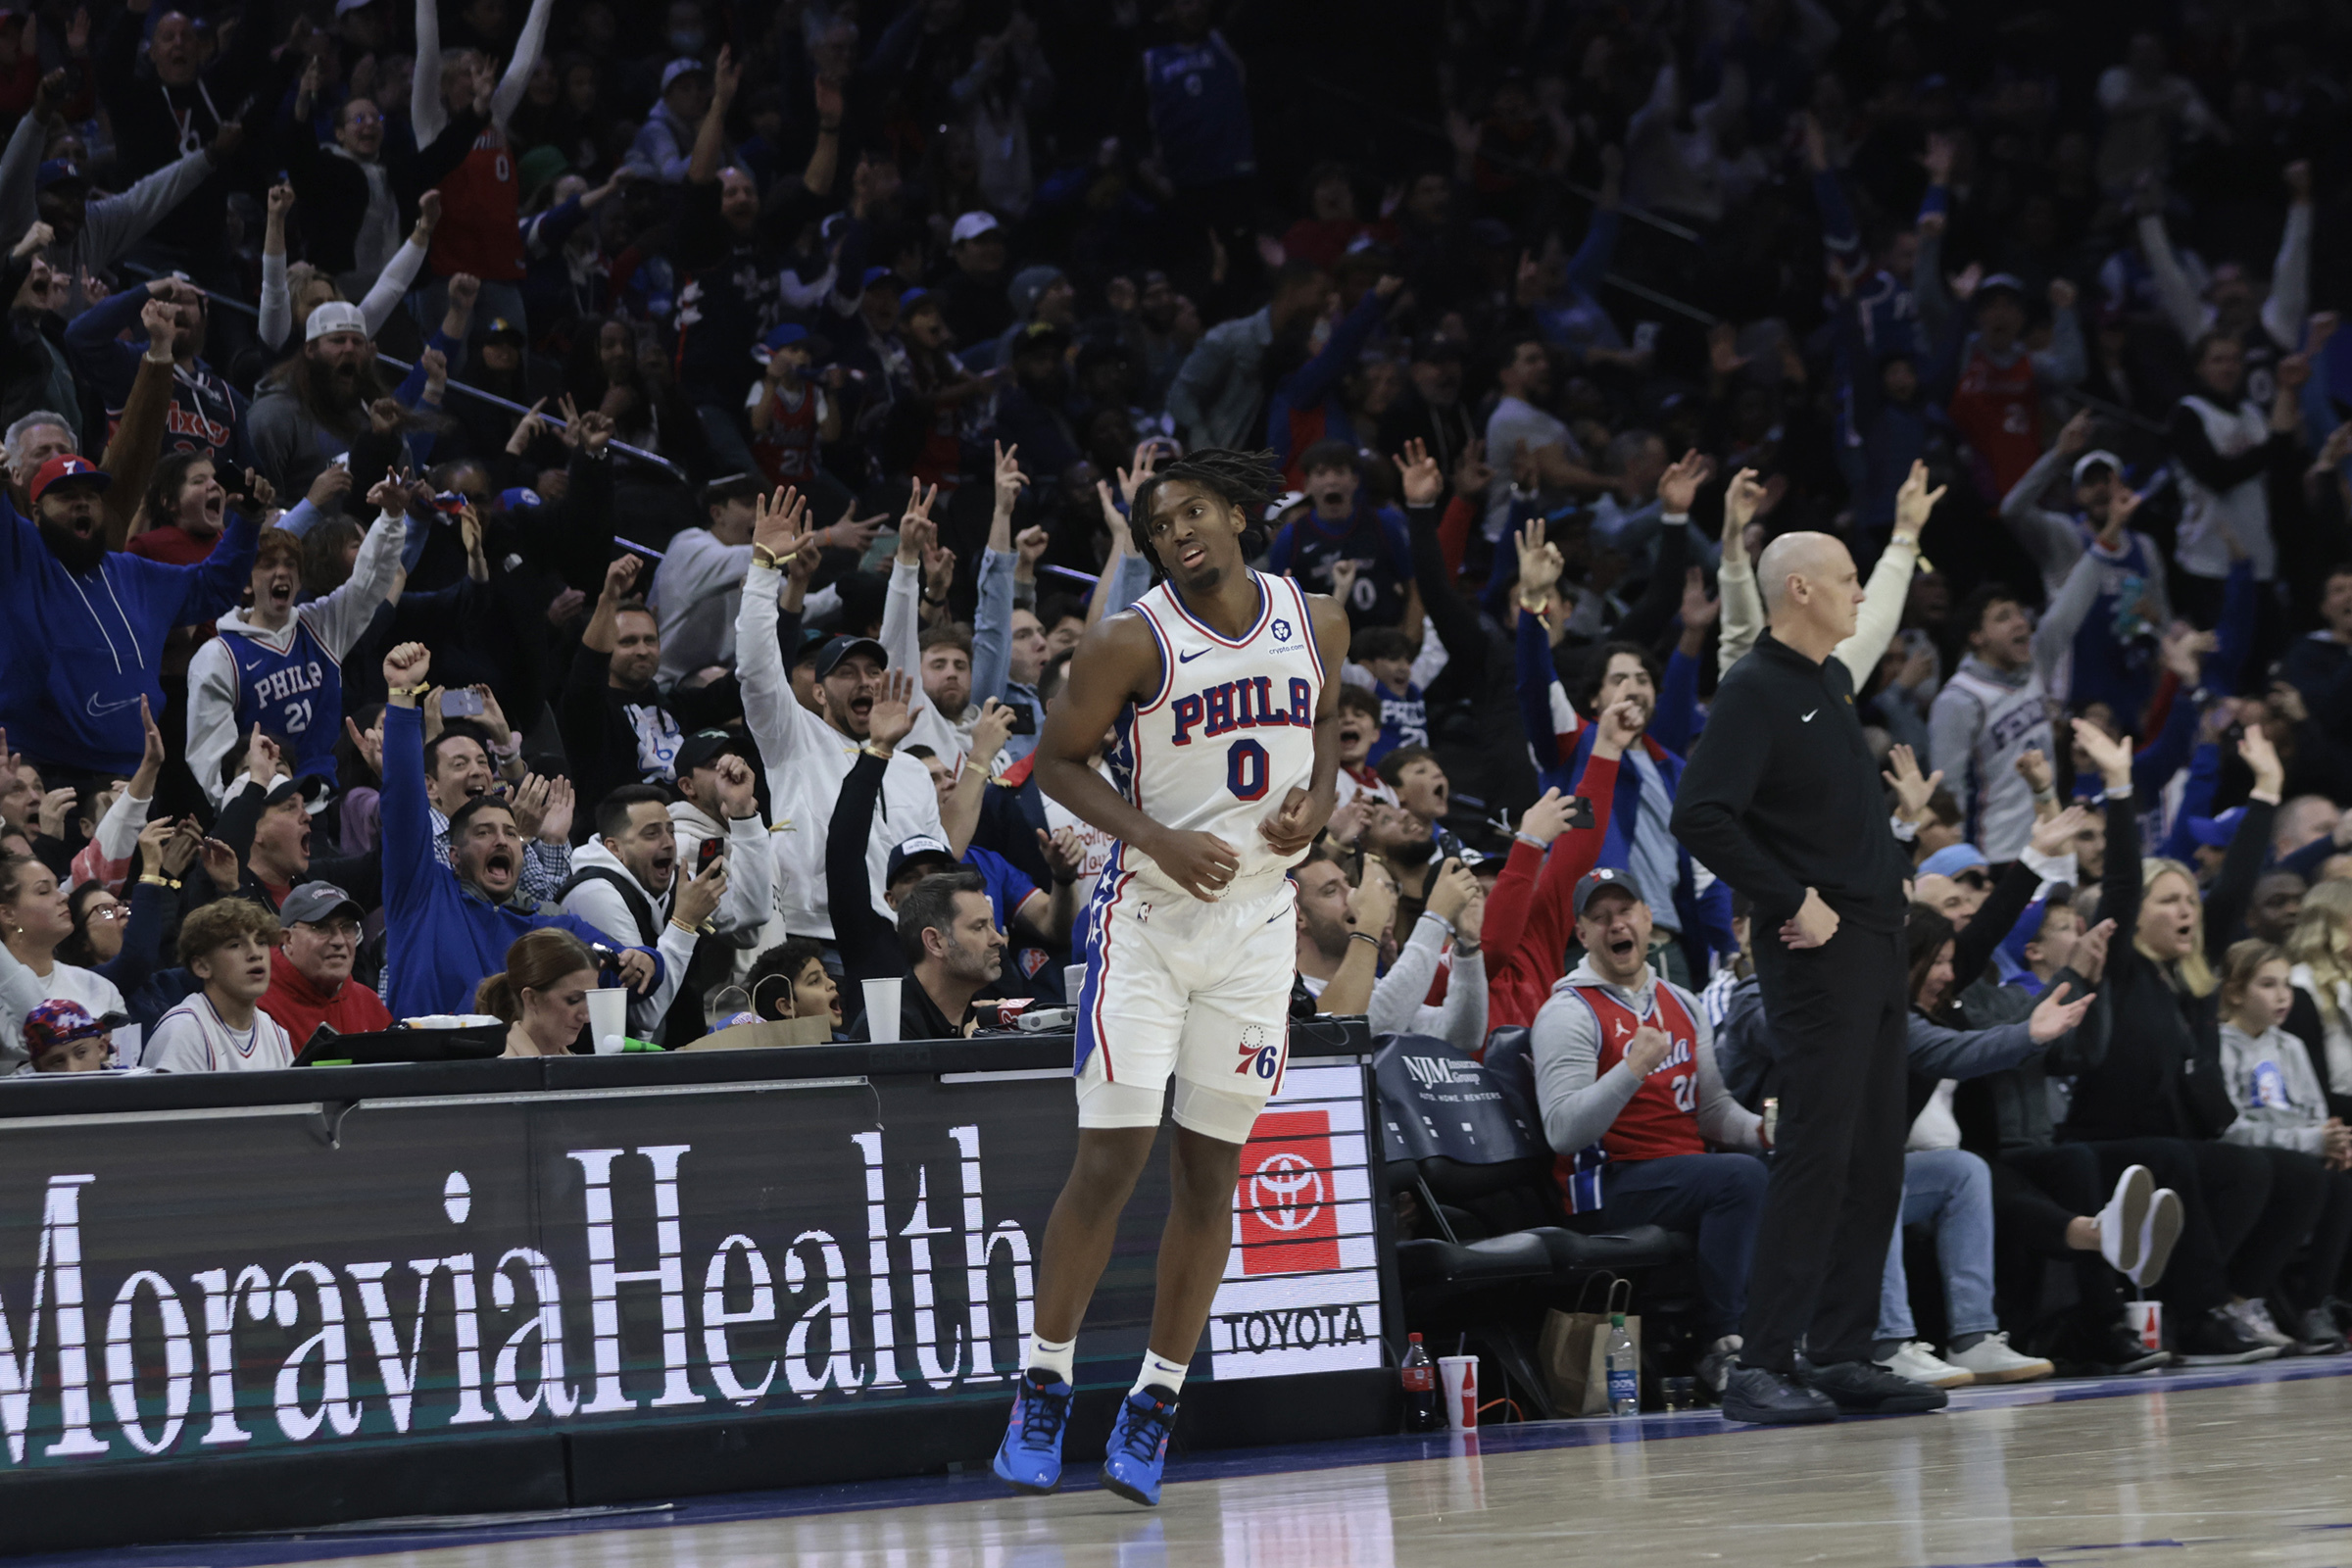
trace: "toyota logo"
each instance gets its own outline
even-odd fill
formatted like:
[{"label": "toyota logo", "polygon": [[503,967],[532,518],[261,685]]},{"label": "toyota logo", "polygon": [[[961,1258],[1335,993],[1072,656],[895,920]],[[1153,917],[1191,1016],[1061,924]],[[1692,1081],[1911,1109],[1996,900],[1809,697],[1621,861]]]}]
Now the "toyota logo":
[{"label": "toyota logo", "polygon": [[1260,1221],[1275,1232],[1300,1233],[1313,1223],[1325,1201],[1324,1176],[1300,1155],[1287,1151],[1270,1153],[1250,1179],[1250,1200]]}]

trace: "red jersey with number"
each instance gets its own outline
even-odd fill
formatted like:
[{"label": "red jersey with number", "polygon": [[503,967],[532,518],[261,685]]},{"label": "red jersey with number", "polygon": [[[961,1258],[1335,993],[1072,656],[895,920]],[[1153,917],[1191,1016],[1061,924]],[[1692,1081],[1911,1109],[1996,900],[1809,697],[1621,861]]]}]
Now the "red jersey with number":
[{"label": "red jersey with number", "polygon": [[804,384],[797,405],[788,403],[778,390],[763,383],[760,394],[766,404],[770,421],[766,429],[753,434],[752,452],[771,485],[799,485],[813,476],[817,468],[817,450],[823,408],[821,391],[812,384]]},{"label": "red jersey with number", "polygon": [[2032,356],[2021,350],[2007,366],[1995,362],[1980,347],[1972,347],[1964,364],[1948,411],[1952,423],[1977,455],[1989,500],[2003,498],[2042,455],[2038,436],[2040,404]]},{"label": "red jersey with number", "polygon": [[1600,986],[1575,985],[1567,990],[1592,1011],[1600,1045],[1595,1065],[1595,1079],[1620,1063],[1635,1033],[1649,1024],[1665,1032],[1673,1044],[1664,1060],[1645,1077],[1599,1143],[1610,1161],[1635,1161],[1706,1152],[1696,1122],[1698,1088],[1696,1051],[1697,1029],[1686,1005],[1665,983],[1653,985],[1648,1012],[1639,1013]]},{"label": "red jersey with number", "polygon": [[487,281],[520,281],[526,275],[526,258],[518,227],[519,193],[514,159],[504,131],[494,124],[484,127],[465,160],[437,186],[443,197],[443,216],[428,253],[428,267],[436,277],[466,272]]}]

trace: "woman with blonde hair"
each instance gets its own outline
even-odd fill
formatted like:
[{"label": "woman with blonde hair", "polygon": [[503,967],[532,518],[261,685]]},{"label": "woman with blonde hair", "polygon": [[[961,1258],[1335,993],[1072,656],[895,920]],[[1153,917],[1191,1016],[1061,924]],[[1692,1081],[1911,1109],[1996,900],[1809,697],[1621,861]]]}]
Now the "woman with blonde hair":
[{"label": "woman with blonde hair", "polygon": [[526,933],[511,946],[506,956],[506,969],[482,979],[475,993],[474,1008],[510,1024],[506,1056],[563,1055],[568,1054],[588,1024],[587,994],[599,985],[598,960],[576,937],[559,928],[541,928]]},{"label": "woman with blonde hair", "polygon": [[2285,1027],[2302,1039],[2333,1108],[2340,1115],[2352,1108],[2352,880],[2334,879],[2320,882],[2306,893],[2298,917],[2284,945],[2292,982],[2297,994]]},{"label": "woman with blonde hair", "polygon": [[2177,860],[2140,858],[2129,745],[2079,719],[2074,738],[2104,779],[2109,821],[2100,913],[2116,923],[2105,979],[2114,1017],[2107,1054],[2078,1075],[2063,1139],[2092,1145],[2110,1181],[2129,1163],[2145,1164],[2180,1196],[2187,1222],[2161,1289],[2167,1331],[2187,1364],[2233,1364],[2298,1349],[2301,1342],[2278,1329],[2263,1298],[2318,1220],[2327,1194],[2316,1163],[2273,1159],[2274,1151],[2223,1141],[2237,1113],[2222,1069],[2220,989],[2215,969],[2230,933],[2242,924],[2268,847],[2284,769],[2265,733],[2249,725],[2238,752],[2255,775],[2254,788],[2207,900],[2201,901],[2194,872]]}]

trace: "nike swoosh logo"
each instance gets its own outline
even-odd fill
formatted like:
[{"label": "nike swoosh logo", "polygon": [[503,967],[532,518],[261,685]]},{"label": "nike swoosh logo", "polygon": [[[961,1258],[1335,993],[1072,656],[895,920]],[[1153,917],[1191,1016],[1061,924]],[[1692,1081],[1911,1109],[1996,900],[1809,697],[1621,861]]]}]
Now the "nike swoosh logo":
[{"label": "nike swoosh logo", "polygon": [[1204,655],[1208,650],[1199,650],[1179,655],[1179,663],[1189,662],[1196,659]]},{"label": "nike swoosh logo", "polygon": [[1812,718],[1816,716],[1820,710],[1817,709],[1801,716],[1800,722],[1810,722]]},{"label": "nike swoosh logo", "polygon": [[106,717],[116,711],[136,706],[139,699],[135,697],[131,699],[103,704],[99,702],[94,692],[85,706],[90,717]]}]

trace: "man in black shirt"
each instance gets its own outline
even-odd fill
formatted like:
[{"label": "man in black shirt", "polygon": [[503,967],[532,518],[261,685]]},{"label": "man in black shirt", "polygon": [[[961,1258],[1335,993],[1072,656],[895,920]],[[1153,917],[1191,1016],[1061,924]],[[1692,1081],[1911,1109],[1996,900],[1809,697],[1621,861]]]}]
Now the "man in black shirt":
[{"label": "man in black shirt", "polygon": [[[985,879],[969,866],[956,866],[922,878],[899,901],[897,932],[909,968],[902,984],[901,1040],[961,1039],[973,1031],[977,1020],[972,999],[1000,978],[1006,938],[996,925]],[[870,1018],[852,1031],[857,1039],[871,1039]]]},{"label": "man in black shirt", "polygon": [[[1780,1107],[1774,1167],[1758,1235],[1738,1368],[1732,1373],[1722,1405],[1727,1418],[1769,1424],[1834,1420],[1839,1412],[1892,1413],[1941,1407],[1944,1393],[1886,1373],[1871,1362],[1881,1271],[1902,1199],[1907,992],[1903,858],[1890,833],[1879,774],[1854,710],[1851,675],[1831,652],[1853,631],[1863,592],[1845,546],[1826,534],[1792,533],[1768,545],[1755,568],[1771,631],[1723,678],[1707,726],[1683,774],[1671,827],[1692,856],[1750,901],[1762,1002],[1780,1050]],[[1806,1336],[1811,1370],[1798,1381],[1794,1349]]]}]

